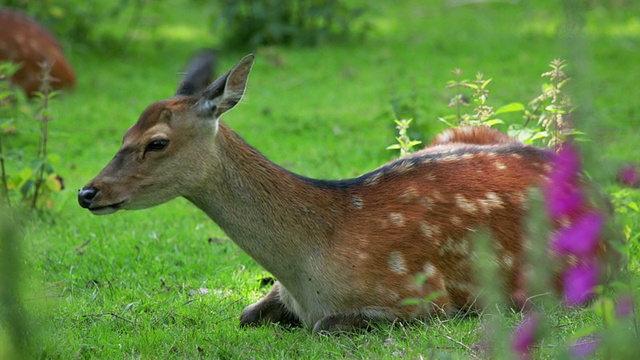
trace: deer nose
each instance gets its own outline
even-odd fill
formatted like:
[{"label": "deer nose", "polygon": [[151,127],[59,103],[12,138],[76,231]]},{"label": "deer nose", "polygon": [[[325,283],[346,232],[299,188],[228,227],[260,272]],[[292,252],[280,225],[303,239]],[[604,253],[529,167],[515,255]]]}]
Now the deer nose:
[{"label": "deer nose", "polygon": [[99,190],[93,187],[86,187],[78,191],[78,201],[79,205],[83,208],[89,208],[97,194],[98,194]]}]

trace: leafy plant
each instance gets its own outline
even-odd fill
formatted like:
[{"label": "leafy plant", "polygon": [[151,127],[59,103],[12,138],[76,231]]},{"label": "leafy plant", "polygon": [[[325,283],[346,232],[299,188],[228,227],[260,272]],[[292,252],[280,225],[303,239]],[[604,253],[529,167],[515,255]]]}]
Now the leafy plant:
[{"label": "leafy plant", "polygon": [[403,119],[401,120],[394,120],[397,125],[395,129],[398,129],[399,135],[396,139],[397,143],[391,145],[386,148],[389,150],[400,150],[400,155],[401,157],[409,154],[413,152],[413,148],[422,142],[417,140],[412,140],[409,136],[407,132],[413,119],[409,119],[407,120]]},{"label": "leafy plant", "polygon": [[[489,95],[488,85],[493,79],[484,79],[484,73],[476,73],[476,79],[472,82],[466,79],[462,79],[463,71],[459,69],[453,69],[452,74],[457,78],[454,80],[450,80],[445,88],[457,90],[455,94],[451,99],[448,106],[456,108],[456,113],[439,119],[452,127],[455,126],[466,125],[475,126],[479,125],[490,126],[503,123],[500,119],[492,118],[497,114],[492,107],[487,104],[487,100]],[[473,101],[476,105],[473,114],[468,114],[463,112],[463,108],[470,106],[468,96],[463,89],[470,89],[475,91],[471,95]]]},{"label": "leafy plant", "polygon": [[[28,104],[21,93],[11,89],[8,79],[19,68],[14,64],[3,62],[0,66],[0,102],[2,106],[0,110],[0,173],[1,187],[0,198],[9,207],[15,205],[13,201],[16,197],[20,198],[23,204],[32,209],[51,209],[54,204],[53,194],[60,192],[63,187],[63,181],[55,172],[52,166],[60,160],[57,155],[48,153],[47,145],[49,137],[49,122],[54,120],[50,106],[56,92],[51,90],[50,64],[43,64],[43,85],[41,91],[37,95],[38,103]],[[34,133],[37,137],[34,155],[28,152],[34,148],[31,137]],[[29,122],[34,119],[38,122]],[[34,130],[33,125],[37,126]]]},{"label": "leafy plant", "polygon": [[[524,125],[510,125],[509,134],[530,143],[540,139],[544,145],[559,150],[560,145],[573,135],[583,134],[574,129],[570,119],[570,114],[573,109],[570,97],[564,90],[565,86],[571,79],[563,72],[567,65],[565,60],[554,59],[550,63],[551,70],[544,73],[540,76],[549,78],[549,83],[542,84],[542,93],[531,101],[528,109],[522,106],[523,115],[525,120]],[[531,122],[536,122],[535,127],[530,128]]]},{"label": "leafy plant", "polygon": [[254,48],[265,45],[281,44],[315,45],[332,40],[345,40],[355,34],[363,34],[368,27],[367,23],[359,18],[364,11],[364,7],[352,8],[337,0],[288,0],[284,1],[274,0],[219,0],[221,11],[217,19],[220,28],[224,29],[223,45],[232,48]]},{"label": "leafy plant", "polygon": [[[500,107],[496,110],[487,103],[489,96],[488,85],[493,79],[484,79],[483,73],[477,73],[475,81],[462,78],[463,72],[459,69],[451,70],[456,79],[448,81],[446,88],[457,90],[449,102],[449,107],[455,108],[455,113],[438,119],[451,127],[460,126],[492,126],[506,123],[496,116],[508,113],[522,113],[524,124],[509,124],[508,134],[528,144],[539,144],[559,150],[561,144],[572,136],[584,134],[573,128],[570,117],[573,107],[570,97],[564,90],[570,79],[565,73],[566,61],[555,59],[550,62],[551,70],[543,73],[542,77],[548,77],[550,82],[542,84],[542,93],[529,102],[527,106],[519,102],[512,102]],[[471,114],[463,110],[470,106],[472,101],[476,106]],[[474,92],[469,94],[470,89]]]}]

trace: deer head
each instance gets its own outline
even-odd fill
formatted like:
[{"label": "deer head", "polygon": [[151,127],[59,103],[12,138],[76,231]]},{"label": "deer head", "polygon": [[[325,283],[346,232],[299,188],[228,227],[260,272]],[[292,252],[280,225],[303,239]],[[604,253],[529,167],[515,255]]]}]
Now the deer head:
[{"label": "deer head", "polygon": [[106,167],[78,193],[79,204],[94,214],[109,214],[121,209],[142,209],[158,205],[180,196],[188,196],[199,185],[222,165],[215,161],[217,150],[216,137],[219,127],[219,117],[232,108],[242,99],[254,59],[254,55],[249,55],[202,91],[200,85],[210,72],[211,58],[196,57],[173,98],[154,103],[145,109],[137,122],[124,135],[121,148]]}]

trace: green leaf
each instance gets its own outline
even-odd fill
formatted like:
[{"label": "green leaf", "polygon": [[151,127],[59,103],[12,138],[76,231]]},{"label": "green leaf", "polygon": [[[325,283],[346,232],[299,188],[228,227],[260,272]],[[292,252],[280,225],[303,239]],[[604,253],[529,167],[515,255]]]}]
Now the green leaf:
[{"label": "green leaf", "polygon": [[439,117],[438,120],[446,124],[450,127],[453,127],[453,124],[448,121],[446,121],[448,120],[442,117]]},{"label": "green leaf", "polygon": [[523,111],[525,110],[525,106],[520,103],[514,102],[503,106],[496,110],[494,114],[496,115],[504,113],[514,112]]},{"label": "green leaf", "polygon": [[615,322],[616,317],[615,312],[615,304],[613,300],[609,298],[602,297],[595,301],[595,302],[592,306],[592,308],[597,315],[601,317],[608,326],[613,326]]},{"label": "green leaf", "polygon": [[62,184],[60,180],[56,174],[52,174],[46,179],[45,184],[48,189],[53,192],[60,192],[62,189]]},{"label": "green leaf", "polygon": [[549,135],[547,131],[538,131],[540,132],[536,132],[531,138],[531,140],[536,140],[548,137]]},{"label": "green leaf", "polygon": [[501,120],[499,119],[491,119],[486,121],[482,123],[489,126],[490,127],[494,125],[501,124],[505,123]]},{"label": "green leaf", "polygon": [[631,209],[636,212],[640,212],[640,208],[636,202],[631,201],[627,203],[627,206]]},{"label": "green leaf", "polygon": [[591,335],[597,332],[598,328],[598,327],[594,325],[590,325],[585,327],[578,330],[571,335],[571,340],[576,340],[586,336]]},{"label": "green leaf", "polygon": [[400,303],[401,306],[415,306],[420,305],[423,301],[422,299],[416,298],[406,298],[400,301]]},{"label": "green leaf", "polygon": [[51,164],[56,165],[60,163],[61,157],[57,154],[48,154],[47,157],[47,161]]},{"label": "green leaf", "polygon": [[566,111],[554,105],[549,105],[544,108],[544,109],[549,112],[556,114],[562,114],[566,113]]},{"label": "green leaf", "polygon": [[492,78],[490,78],[486,80],[482,83],[481,88],[481,89],[485,89],[488,84],[492,81]]}]

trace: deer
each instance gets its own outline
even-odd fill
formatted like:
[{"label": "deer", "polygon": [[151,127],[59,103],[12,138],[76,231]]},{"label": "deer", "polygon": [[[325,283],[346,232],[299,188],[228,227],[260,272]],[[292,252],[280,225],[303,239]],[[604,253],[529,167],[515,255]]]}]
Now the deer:
[{"label": "deer", "polygon": [[66,88],[74,88],[76,84],[76,76],[73,68],[65,57],[62,48],[54,36],[35,20],[18,11],[0,8],[0,24],[2,24],[2,31],[0,31],[0,61],[9,61],[17,63],[21,66],[11,78],[13,84],[23,89],[28,96],[33,97],[42,87],[43,66],[47,63],[51,66],[50,73],[52,78],[51,87],[55,90]]},{"label": "deer", "polygon": [[[78,192],[78,204],[96,215],[110,214],[120,210],[146,209],[182,196],[204,212],[244,251],[277,279],[268,295],[241,311],[240,326],[256,326],[272,323],[308,327],[313,334],[358,331],[384,321],[407,321],[473,308],[481,289],[474,277],[473,234],[482,228],[490,233],[506,294],[515,302],[522,293],[521,274],[525,266],[524,249],[527,241],[524,228],[528,191],[540,187],[551,170],[551,151],[524,144],[495,130],[484,127],[451,129],[441,134],[432,144],[417,152],[389,162],[359,177],[336,180],[314,179],[288,171],[269,160],[219,119],[241,102],[255,58],[251,53],[201,91],[197,87],[207,63],[196,61],[186,74],[173,97],[149,105],[124,135],[121,148],[99,174]],[[431,299],[424,305],[408,305],[403,299]],[[422,273],[424,282],[414,281]]]}]

